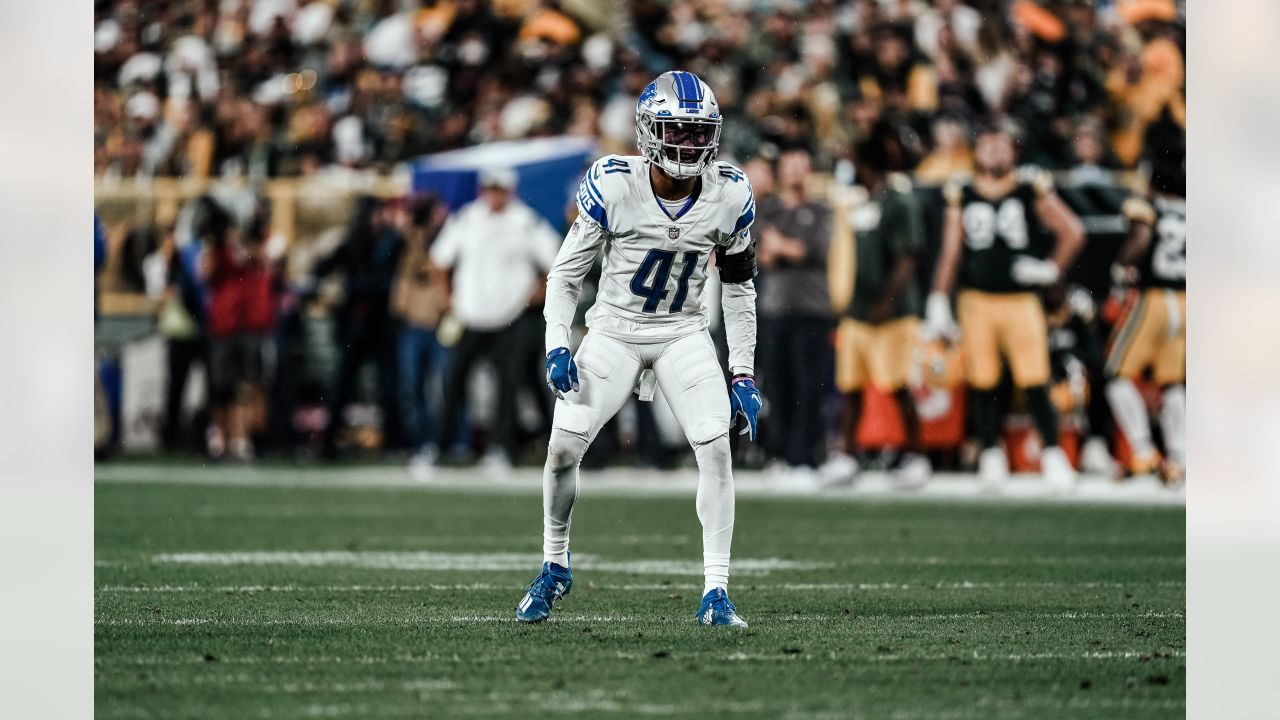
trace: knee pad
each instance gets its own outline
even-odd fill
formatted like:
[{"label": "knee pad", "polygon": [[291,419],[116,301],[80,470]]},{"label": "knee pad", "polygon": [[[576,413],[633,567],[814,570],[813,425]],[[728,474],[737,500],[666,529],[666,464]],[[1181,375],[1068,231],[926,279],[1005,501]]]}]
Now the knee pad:
[{"label": "knee pad", "polygon": [[732,452],[730,442],[726,432],[709,441],[695,446],[695,456],[700,468],[704,466],[726,468],[732,467]]},{"label": "knee pad", "polygon": [[586,451],[588,444],[585,439],[576,435],[556,428],[551,434],[548,449],[548,455],[547,464],[554,470],[565,470],[576,466],[580,462]]}]

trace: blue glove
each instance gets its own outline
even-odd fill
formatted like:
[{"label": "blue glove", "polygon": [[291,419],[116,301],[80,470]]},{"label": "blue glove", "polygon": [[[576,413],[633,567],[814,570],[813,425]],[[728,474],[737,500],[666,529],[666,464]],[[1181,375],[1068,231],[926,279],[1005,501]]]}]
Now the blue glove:
[{"label": "blue glove", "polygon": [[740,414],[745,417],[747,424],[739,434],[749,434],[750,441],[755,441],[757,433],[757,416],[762,404],[761,395],[754,383],[752,375],[735,375],[731,382],[730,389],[731,411],[731,429]]},{"label": "blue glove", "polygon": [[555,349],[548,354],[546,362],[546,380],[548,388],[559,398],[563,398],[565,392],[578,390],[580,386],[576,364],[573,359],[568,348],[561,347]]}]

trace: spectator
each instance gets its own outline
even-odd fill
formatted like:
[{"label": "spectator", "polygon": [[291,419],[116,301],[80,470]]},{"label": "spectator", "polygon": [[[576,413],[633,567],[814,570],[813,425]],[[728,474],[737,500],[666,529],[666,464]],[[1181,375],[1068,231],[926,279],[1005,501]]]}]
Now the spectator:
[{"label": "spectator", "polygon": [[182,403],[192,367],[197,363],[205,364],[207,370],[203,297],[194,269],[188,265],[188,260],[177,246],[174,228],[169,228],[164,233],[160,248],[146,259],[147,295],[157,305],[157,329],[166,346],[166,378],[164,422],[161,441],[166,449],[173,450],[182,446],[187,434],[183,432]]},{"label": "spectator", "polygon": [[458,210],[446,223],[431,250],[430,259],[437,267],[450,272],[450,303],[453,315],[464,330],[451,355],[445,378],[443,415],[436,444],[445,450],[456,435],[459,416],[467,396],[467,383],[476,362],[485,357],[493,363],[498,377],[498,405],[494,441],[485,460],[495,472],[502,472],[516,455],[516,393],[527,370],[521,366],[522,356],[511,347],[519,335],[518,320],[545,293],[545,276],[554,262],[559,240],[552,228],[514,195],[517,179],[513,170],[502,168],[483,171],[480,178],[481,197]]},{"label": "spectator", "polygon": [[252,432],[261,428],[272,335],[276,320],[276,274],[266,248],[267,224],[260,212],[244,227],[207,195],[204,204],[204,274],[209,296],[208,326],[211,385],[212,423],[207,436],[207,449],[211,458],[219,459],[226,455],[236,460],[247,461],[253,458]]},{"label": "spectator", "polygon": [[[438,455],[431,415],[428,409],[428,395],[437,396],[438,392],[428,393],[428,384],[436,392],[447,355],[437,336],[437,328],[447,305],[447,278],[429,262],[430,248],[444,222],[446,209],[433,198],[423,198],[413,203],[408,211],[405,234],[405,250],[397,275],[392,297],[392,312],[402,323],[398,347],[401,402],[408,438],[415,453],[410,467],[418,475],[435,462]],[[405,211],[397,207],[396,216],[404,215]]]},{"label": "spectator", "polygon": [[335,332],[338,360],[327,403],[329,419],[323,438],[323,452],[328,458],[339,455],[338,434],[345,424],[343,412],[352,398],[359,370],[368,362],[373,362],[377,372],[378,402],[381,413],[383,449],[399,444],[399,407],[396,389],[396,327],[390,308],[390,296],[404,241],[398,230],[386,221],[386,214],[375,197],[359,197],[345,238],[339,247],[315,266],[312,274],[318,279],[337,271],[345,272],[343,299],[336,312]]},{"label": "spectator", "polygon": [[842,398],[839,433],[833,458],[822,470],[827,482],[850,481],[858,468],[853,451],[868,385],[893,396],[905,430],[905,452],[897,460],[895,477],[907,484],[923,483],[932,470],[928,459],[921,453],[919,419],[908,385],[912,356],[918,342],[921,295],[916,279],[919,258],[924,248],[924,217],[907,178],[891,170],[901,167],[902,150],[896,134],[888,124],[881,123],[855,153],[856,174],[868,194],[868,201],[851,213],[842,208],[838,226],[840,234],[853,236],[853,289],[838,329],[836,383]]},{"label": "spectator", "polygon": [[796,474],[812,476],[818,465],[825,438],[822,413],[830,356],[829,335],[833,326],[826,276],[826,263],[831,234],[831,210],[824,204],[811,201],[805,197],[805,184],[811,172],[809,152],[803,148],[782,152],[777,161],[778,194],[763,195],[758,202],[758,259],[761,270],[759,303],[761,334],[771,340],[760,347],[763,381],[772,389],[769,399],[769,431],[764,437],[769,457],[785,462]]},{"label": "spectator", "polygon": [[967,129],[959,119],[948,117],[939,117],[933,124],[934,149],[921,162],[915,172],[917,181],[924,184],[942,184],[951,179],[969,177],[973,171],[973,157],[968,145]]}]

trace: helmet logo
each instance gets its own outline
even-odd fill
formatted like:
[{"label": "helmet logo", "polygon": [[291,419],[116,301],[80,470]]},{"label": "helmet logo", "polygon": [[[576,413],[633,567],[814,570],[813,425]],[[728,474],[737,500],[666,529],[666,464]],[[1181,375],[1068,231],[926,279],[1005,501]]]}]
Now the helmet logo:
[{"label": "helmet logo", "polygon": [[639,97],[637,105],[643,105],[652,100],[657,94],[656,82],[652,82],[648,84]]}]

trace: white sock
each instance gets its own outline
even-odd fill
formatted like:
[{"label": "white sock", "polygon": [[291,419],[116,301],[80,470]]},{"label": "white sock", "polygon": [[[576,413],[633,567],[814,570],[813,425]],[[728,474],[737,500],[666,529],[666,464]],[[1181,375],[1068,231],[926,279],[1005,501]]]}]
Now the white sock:
[{"label": "white sock", "polygon": [[1185,467],[1186,457],[1186,403],[1185,386],[1181,385],[1167,387],[1163,394],[1163,405],[1161,415],[1161,424],[1165,445],[1169,459]]},{"label": "white sock", "polygon": [[1149,456],[1155,450],[1151,439],[1150,422],[1144,401],[1133,382],[1126,378],[1115,378],[1106,387],[1106,394],[1114,416],[1136,456]]},{"label": "white sock", "polygon": [[548,457],[544,467],[543,486],[544,530],[543,544],[544,560],[568,568],[568,544],[572,510],[579,488],[579,465],[588,445],[586,439],[558,430],[553,430],[549,444]]},{"label": "white sock", "polygon": [[734,489],[732,476],[730,443],[726,435],[694,449],[699,471],[699,481],[696,500],[696,509],[703,531],[704,574],[705,578],[704,594],[715,588],[727,589],[729,572],[730,554],[734,521]]}]

